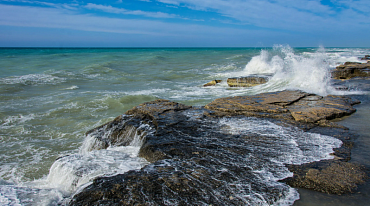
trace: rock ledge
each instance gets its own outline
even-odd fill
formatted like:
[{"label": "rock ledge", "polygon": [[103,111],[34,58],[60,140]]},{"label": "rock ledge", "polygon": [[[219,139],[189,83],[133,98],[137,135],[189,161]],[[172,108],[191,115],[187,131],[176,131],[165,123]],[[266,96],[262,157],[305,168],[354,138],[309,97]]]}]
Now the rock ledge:
[{"label": "rock ledge", "polygon": [[[275,204],[278,199],[289,195],[290,188],[286,184],[296,187],[302,187],[333,194],[340,194],[354,191],[359,184],[364,182],[366,175],[362,167],[347,162],[350,158],[350,151],[353,144],[352,135],[345,129],[329,120],[352,114],[356,110],[351,106],[359,102],[340,96],[328,96],[324,97],[299,91],[283,91],[249,96],[231,97],[217,99],[204,107],[192,107],[166,100],[158,100],[141,104],[110,122],[88,132],[93,137],[104,146],[128,145],[133,138],[133,134],[138,135],[143,142],[139,155],[152,163],[139,170],[135,170],[109,177],[97,177],[92,184],[73,196],[70,205],[239,205]],[[270,160],[272,158],[281,158],[282,152],[281,146],[290,142],[280,143],[279,137],[250,132],[240,134],[220,124],[219,120],[224,118],[234,121],[243,121],[251,116],[274,122],[275,124],[293,127],[292,131],[300,130],[334,136],[343,142],[342,147],[334,149],[335,159],[298,165],[283,165]],[[279,182],[264,179],[259,172],[266,166],[277,176],[288,168],[295,175]],[[129,132],[132,128],[136,128],[135,133]],[[149,125],[143,128],[142,124]]]}]

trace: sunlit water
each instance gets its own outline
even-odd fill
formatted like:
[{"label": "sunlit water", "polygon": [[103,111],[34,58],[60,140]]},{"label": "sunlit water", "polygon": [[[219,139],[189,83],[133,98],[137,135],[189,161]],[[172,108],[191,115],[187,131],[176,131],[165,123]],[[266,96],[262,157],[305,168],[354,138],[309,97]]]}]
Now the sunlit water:
[{"label": "sunlit water", "polygon": [[[141,103],[161,98],[195,106],[202,106],[219,97],[254,94],[289,89],[297,89],[321,95],[335,94],[352,96],[362,98],[364,103],[359,106],[362,112],[343,120],[343,124],[360,133],[359,143],[353,152],[353,161],[369,164],[363,157],[367,155],[368,119],[369,119],[366,81],[342,83],[348,87],[350,91],[340,91],[335,89],[337,82],[330,79],[330,70],[341,63],[348,61],[362,62],[358,58],[370,53],[370,49],[362,48],[291,48],[287,46],[277,46],[273,48],[201,49],[22,49],[0,49],[0,159],[0,203],[6,205],[56,205],[88,184],[94,177],[102,175],[112,175],[134,169],[138,169],[149,163],[137,156],[140,142],[126,147],[112,147],[105,150],[86,149],[87,145],[95,145],[83,133],[108,121]],[[268,83],[251,88],[229,88],[225,82],[228,77],[246,76],[250,74],[267,74],[270,78]],[[215,87],[203,87],[202,85],[214,79],[226,80]],[[310,202],[302,194],[302,200],[296,201],[297,206]],[[332,141],[327,145],[332,145],[324,154],[329,154],[333,147],[339,146]],[[63,158],[57,158],[69,155],[68,161]],[[357,197],[344,197],[344,199],[357,198]],[[82,171],[81,175],[75,175]]]}]

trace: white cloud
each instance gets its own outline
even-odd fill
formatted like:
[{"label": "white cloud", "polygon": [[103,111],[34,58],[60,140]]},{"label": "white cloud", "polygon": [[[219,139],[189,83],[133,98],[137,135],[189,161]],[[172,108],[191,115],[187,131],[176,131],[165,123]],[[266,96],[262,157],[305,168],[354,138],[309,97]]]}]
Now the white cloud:
[{"label": "white cloud", "polygon": [[[134,34],[132,35],[121,35],[136,39],[137,43],[146,39],[155,40],[149,42],[166,42],[171,41],[183,46],[202,46],[202,44],[192,44],[192,42],[209,42],[208,46],[212,45],[235,46],[255,45],[255,42],[262,42],[266,45],[271,45],[275,43],[284,44],[292,41],[299,42],[308,42],[327,41],[336,43],[334,39],[354,39],[358,42],[366,41],[370,23],[369,13],[361,12],[347,4],[336,2],[338,10],[321,4],[318,0],[306,2],[306,7],[302,1],[264,0],[251,0],[247,1],[237,0],[226,1],[222,0],[158,0],[170,6],[187,7],[199,10],[216,12],[223,16],[231,17],[232,22],[227,22],[221,16],[212,16],[211,21],[225,21],[225,25],[217,26],[206,26],[207,21],[198,24],[194,19],[187,21],[180,20],[179,23],[173,23],[178,19],[171,19],[172,23],[164,22],[164,18],[174,18],[169,14],[158,12],[149,12],[138,10],[130,10],[109,6],[94,4],[56,4],[44,2],[23,0],[7,0],[27,3],[32,6],[21,6],[0,4],[0,25],[9,26],[43,28],[72,29],[71,30],[100,32],[105,34],[114,33],[118,36],[122,34]],[[136,15],[137,19],[125,19],[123,15],[116,15],[122,18],[111,18],[89,14],[82,14],[88,8],[111,13]],[[308,43],[300,46],[318,46],[314,43]],[[140,19],[141,16],[152,17],[152,19]],[[251,30],[252,25],[260,28]],[[37,35],[40,30],[33,29]],[[182,17],[175,16],[179,19],[186,19]],[[226,44],[233,41],[233,45]],[[195,16],[200,19],[204,16]],[[19,36],[24,35],[17,32]],[[159,43],[155,46],[163,45]],[[44,35],[41,31],[40,36]]]},{"label": "white cloud", "polygon": [[366,16],[370,16],[370,5],[368,0],[330,0],[334,3],[344,7],[348,9],[356,10],[358,11],[365,12],[363,13],[368,15]]},{"label": "white cloud", "polygon": [[23,3],[34,4],[46,6],[57,8],[61,8],[73,10],[76,10],[79,5],[75,3],[69,4],[66,3],[62,4],[58,4],[47,2],[36,1],[22,0],[0,0],[0,1],[11,2],[18,2]]},{"label": "white cloud", "polygon": [[[62,9],[24,6],[4,5],[0,5],[0,25],[10,26],[27,27],[57,28],[66,29],[70,29],[87,31],[106,32],[128,34],[137,34],[161,36],[175,36],[200,37],[204,36],[208,37],[213,34],[224,35],[228,35],[228,33],[237,33],[241,35],[253,32],[247,30],[218,28],[209,26],[205,26],[193,24],[187,25],[150,20],[126,19],[113,18],[93,16],[86,14],[78,14],[73,11]],[[258,35],[259,31],[255,33]]]},{"label": "white cloud", "polygon": [[[174,5],[187,7],[191,9],[207,11],[214,11],[222,15],[241,22],[242,23],[264,28],[279,29],[303,32],[316,31],[324,31],[330,29],[342,27],[347,27],[351,28],[356,27],[363,27],[355,22],[355,18],[346,15],[342,16],[340,15],[348,13],[348,10],[341,13],[338,13],[334,8],[321,4],[320,0],[235,0],[231,0],[227,1],[223,0],[156,0],[159,2]],[[351,3],[351,5],[362,5],[360,6],[355,6],[358,10],[367,8],[369,12],[369,4],[365,5],[365,0],[361,0]],[[357,21],[368,21],[363,19],[357,19]],[[343,0],[337,1],[343,3]],[[350,1],[344,1],[348,3]]]},{"label": "white cloud", "polygon": [[173,14],[169,14],[161,12],[150,12],[138,10],[127,10],[122,8],[118,8],[110,6],[101,5],[90,3],[88,3],[85,7],[85,8],[90,9],[100,10],[105,12],[119,14],[138,15],[156,18],[173,18],[177,17],[177,16]]}]

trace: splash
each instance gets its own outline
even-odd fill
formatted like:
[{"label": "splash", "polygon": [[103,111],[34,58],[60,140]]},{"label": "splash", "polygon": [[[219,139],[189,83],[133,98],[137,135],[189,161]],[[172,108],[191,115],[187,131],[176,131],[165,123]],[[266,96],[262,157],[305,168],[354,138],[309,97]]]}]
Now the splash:
[{"label": "splash", "polygon": [[288,46],[280,46],[274,46],[273,51],[262,50],[260,55],[253,57],[249,63],[248,63],[243,71],[243,75],[260,74],[264,74],[268,73],[272,75],[268,84],[264,85],[265,90],[270,91],[288,89],[296,89],[311,93],[322,95],[326,95],[333,93],[334,89],[330,85],[330,72],[329,74],[330,64],[329,59],[323,47],[312,53],[302,53],[299,55],[295,54],[293,49]]},{"label": "splash", "polygon": [[[137,128],[126,124],[127,121],[123,121],[123,125],[119,124],[108,128],[108,124],[88,134],[78,154],[69,155],[62,157],[55,161],[50,170],[47,180],[49,187],[57,188],[64,193],[70,194],[78,189],[87,185],[96,177],[101,176],[110,176],[116,174],[123,173],[130,170],[137,170],[148,164],[148,163],[145,159],[138,157],[139,150],[148,131],[151,130],[150,126],[146,124],[142,124]],[[110,138],[119,128],[125,131],[117,137],[114,142],[110,141]],[[122,118],[129,121],[130,117],[123,115]]]}]

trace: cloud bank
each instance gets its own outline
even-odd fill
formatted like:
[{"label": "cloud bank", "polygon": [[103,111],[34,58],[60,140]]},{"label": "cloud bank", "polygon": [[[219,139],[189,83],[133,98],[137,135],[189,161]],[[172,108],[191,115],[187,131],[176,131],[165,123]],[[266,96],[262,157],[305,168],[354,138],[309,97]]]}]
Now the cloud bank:
[{"label": "cloud bank", "polygon": [[[356,45],[370,46],[370,43],[367,36],[370,31],[370,4],[364,0],[328,0],[324,1],[314,0],[276,0],[272,1],[262,0],[143,0],[132,1],[130,5],[122,1],[117,1],[109,6],[104,2],[85,3],[58,1],[49,2],[21,0],[0,0],[0,27],[13,32],[17,31],[13,27],[27,32],[27,28],[35,28],[67,30],[76,37],[77,31],[92,32],[98,32],[94,41],[99,37],[107,41],[107,34],[111,33],[116,41],[120,41],[119,35],[120,33],[122,45],[130,40],[124,38],[132,38],[132,42],[145,42],[142,38],[158,42],[158,46],[163,43],[167,46],[203,46],[207,45],[222,46],[246,46],[257,45],[270,46],[274,43],[285,43],[294,46],[318,46],[318,44],[331,45],[341,41],[343,46]],[[9,36],[3,33],[0,37],[0,47]],[[21,32],[15,35],[21,37]],[[40,33],[40,38],[44,34]]]}]

